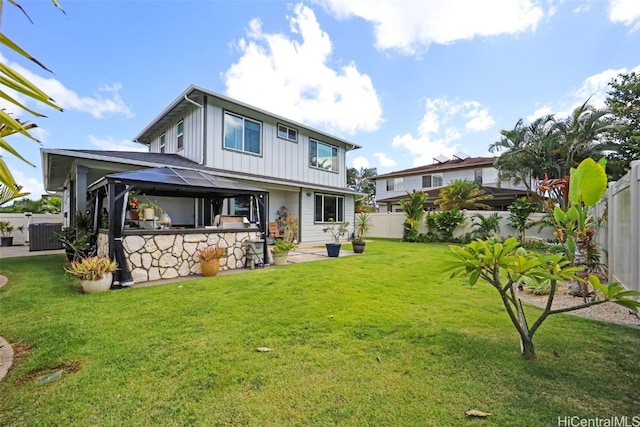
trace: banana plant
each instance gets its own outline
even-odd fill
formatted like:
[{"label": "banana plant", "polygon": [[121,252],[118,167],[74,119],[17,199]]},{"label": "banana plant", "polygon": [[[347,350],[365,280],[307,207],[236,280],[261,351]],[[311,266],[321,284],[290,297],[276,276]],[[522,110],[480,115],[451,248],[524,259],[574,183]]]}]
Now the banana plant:
[{"label": "banana plant", "polygon": [[[595,222],[593,217],[589,212],[603,197],[607,188],[606,157],[597,162],[590,158],[587,158],[581,162],[577,168],[572,168],[570,172],[569,191],[569,205],[566,211],[557,206],[554,209],[554,220],[564,239],[565,249],[574,265],[582,268],[579,277],[585,280],[588,274],[588,254],[595,232]],[[576,295],[581,295],[586,301],[587,293],[587,288],[584,280],[571,282],[570,292]]]},{"label": "banana plant", "polygon": [[[626,291],[620,283],[602,284],[596,276],[591,275],[585,282],[592,285],[594,292],[594,299],[574,306],[556,309],[552,309],[552,305],[557,283],[572,280],[585,281],[577,275],[583,268],[574,265],[561,254],[543,255],[525,250],[513,236],[502,242],[495,237],[484,240],[476,240],[464,246],[450,246],[452,251],[451,258],[447,263],[448,270],[452,272],[451,277],[462,276],[468,277],[468,284],[473,286],[481,279],[492,286],[498,291],[506,311],[520,338],[521,352],[526,359],[534,359],[536,355],[533,340],[534,335],[545,320],[551,315],[580,309],[610,301],[621,305],[635,312],[640,308],[640,302],[633,298],[640,296],[640,291]],[[537,319],[530,326],[521,300],[517,297],[516,289],[524,278],[537,281],[550,280],[551,286],[544,309]]]}]

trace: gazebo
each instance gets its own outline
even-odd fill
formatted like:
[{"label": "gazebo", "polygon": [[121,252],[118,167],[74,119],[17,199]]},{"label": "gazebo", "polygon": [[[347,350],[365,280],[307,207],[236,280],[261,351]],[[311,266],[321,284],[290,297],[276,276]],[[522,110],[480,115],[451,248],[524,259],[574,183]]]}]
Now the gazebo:
[{"label": "gazebo", "polygon": [[[90,196],[94,228],[93,233],[98,245],[98,253],[101,245],[98,235],[106,232],[107,239],[103,239],[102,252],[107,252],[104,243],[108,243],[108,256],[118,262],[119,270],[114,276],[114,285],[128,286],[134,283],[129,266],[131,259],[127,257],[123,243],[123,237],[146,235],[186,235],[198,233],[214,234],[223,232],[213,222],[221,215],[225,200],[249,196],[255,201],[255,221],[251,225],[253,231],[259,233],[260,238],[266,240],[266,206],[268,191],[248,184],[211,174],[201,170],[160,167],[106,175],[88,187]],[[127,208],[129,204],[129,194],[133,191],[146,197],[167,197],[184,200],[179,209],[184,210],[184,217],[193,217],[192,223],[170,228],[166,230],[132,229],[127,228]],[[250,224],[239,222],[225,229],[224,233],[246,232]],[[262,257],[264,263],[267,259],[267,247],[264,243]],[[102,216],[106,216],[108,220],[105,224]],[[100,229],[100,223],[108,227]],[[188,274],[194,274],[191,269]]]}]

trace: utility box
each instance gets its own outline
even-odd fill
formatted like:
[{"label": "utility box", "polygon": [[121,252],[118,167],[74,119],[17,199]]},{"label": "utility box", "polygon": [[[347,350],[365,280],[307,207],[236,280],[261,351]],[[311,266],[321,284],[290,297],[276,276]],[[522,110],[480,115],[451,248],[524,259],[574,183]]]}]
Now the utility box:
[{"label": "utility box", "polygon": [[53,250],[62,249],[63,245],[60,241],[55,238],[55,234],[61,232],[63,224],[61,223],[33,223],[29,225],[29,251]]}]

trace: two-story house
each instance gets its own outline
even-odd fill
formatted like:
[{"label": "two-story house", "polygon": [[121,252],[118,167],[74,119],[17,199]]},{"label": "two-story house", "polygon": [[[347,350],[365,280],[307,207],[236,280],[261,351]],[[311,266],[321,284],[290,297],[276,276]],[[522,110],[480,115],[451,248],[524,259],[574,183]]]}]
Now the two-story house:
[{"label": "two-story house", "polygon": [[500,183],[498,179],[498,170],[494,167],[495,157],[470,157],[463,153],[457,153],[452,160],[442,156],[435,158],[433,164],[421,166],[375,176],[377,201],[380,212],[397,212],[402,211],[399,201],[407,199],[407,192],[415,191],[423,191],[429,195],[425,208],[435,208],[433,201],[439,197],[440,189],[447,186],[454,179],[468,179],[480,185],[482,189],[494,197],[484,202],[495,210],[505,210],[517,198],[526,195],[525,187],[506,182]]},{"label": "two-story house", "polygon": [[[283,207],[299,221],[298,239],[302,242],[328,241],[328,237],[322,230],[330,220],[354,222],[354,198],[357,193],[347,187],[346,170],[346,152],[361,147],[351,142],[197,86],[191,85],[172,102],[135,137],[134,141],[148,146],[148,153],[89,150],[41,149],[45,190],[62,192],[64,196],[63,208],[67,225],[71,224],[74,213],[87,207],[87,190],[91,184],[109,174],[162,167],[197,171],[250,185],[265,191],[268,195],[265,205],[266,218],[256,218],[259,212],[253,198],[241,196],[225,201],[221,214],[246,216],[250,221],[276,221]],[[172,200],[171,195],[163,194],[157,201],[175,218],[173,222],[185,227],[198,226],[198,213],[189,211],[191,202]]]}]

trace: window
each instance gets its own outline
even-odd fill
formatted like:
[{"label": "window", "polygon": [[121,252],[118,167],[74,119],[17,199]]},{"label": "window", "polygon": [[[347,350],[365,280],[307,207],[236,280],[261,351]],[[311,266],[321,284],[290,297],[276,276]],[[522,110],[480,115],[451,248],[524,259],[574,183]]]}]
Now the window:
[{"label": "window", "polygon": [[165,151],[166,139],[166,135],[167,134],[163,133],[160,135],[159,146],[160,153],[164,153]]},{"label": "window", "polygon": [[474,183],[479,184],[477,185],[482,185],[482,169],[475,169],[474,172]]},{"label": "window", "polygon": [[315,168],[337,172],[338,170],[338,161],[337,148],[333,146],[311,139],[309,140],[310,146],[310,166]]},{"label": "window", "polygon": [[424,188],[441,187],[442,185],[442,175],[440,174],[435,174],[433,175],[428,175],[422,176],[422,187]]},{"label": "window", "polygon": [[256,154],[261,154],[261,123],[251,119],[225,112],[224,121],[224,148],[235,150]]},{"label": "window", "polygon": [[403,189],[403,178],[401,177],[399,178],[395,178],[387,179],[386,184],[387,182],[387,191],[402,191]]},{"label": "window", "polygon": [[177,149],[180,150],[183,148],[184,132],[184,120],[180,120],[177,125]]},{"label": "window", "polygon": [[285,139],[289,140],[293,142],[297,142],[297,138],[298,134],[296,129],[286,126],[287,125],[278,124],[277,127],[277,134],[279,138]]},{"label": "window", "polygon": [[344,198],[340,196],[336,196],[316,193],[315,198],[315,222],[322,223],[331,222],[332,219],[336,222],[344,222]]}]

